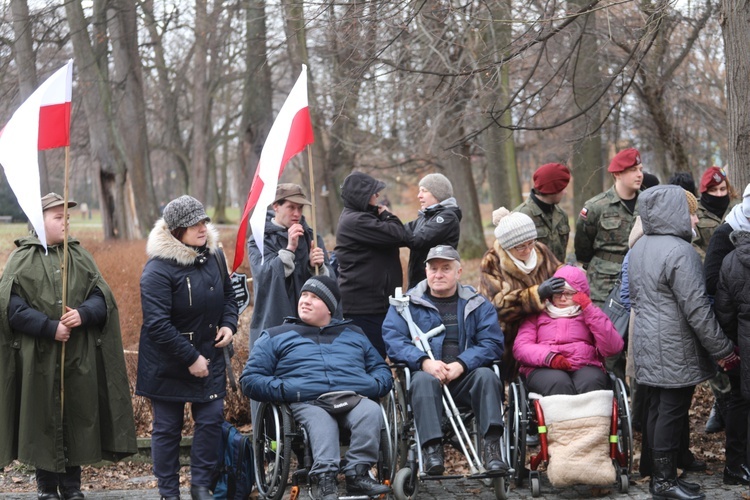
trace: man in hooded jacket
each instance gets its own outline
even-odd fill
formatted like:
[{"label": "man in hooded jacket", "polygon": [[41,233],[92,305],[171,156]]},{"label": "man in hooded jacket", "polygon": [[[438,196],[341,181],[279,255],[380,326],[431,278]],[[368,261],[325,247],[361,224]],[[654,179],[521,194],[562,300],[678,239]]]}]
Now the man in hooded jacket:
[{"label": "man in hooded jacket", "polygon": [[337,229],[335,253],[339,261],[339,286],[341,291],[344,317],[363,330],[370,341],[380,354],[385,358],[385,347],[381,330],[389,305],[388,299],[397,287],[403,286],[403,275],[399,253],[399,247],[408,245],[409,237],[400,219],[384,206],[377,203],[378,196],[385,186],[383,182],[361,172],[352,172],[343,182],[341,194],[344,204]]}]

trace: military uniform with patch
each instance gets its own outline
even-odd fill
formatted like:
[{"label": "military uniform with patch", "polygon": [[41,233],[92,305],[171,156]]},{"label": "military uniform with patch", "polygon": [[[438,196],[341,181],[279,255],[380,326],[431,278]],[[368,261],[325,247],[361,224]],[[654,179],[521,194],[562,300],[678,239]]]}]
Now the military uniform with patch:
[{"label": "military uniform with patch", "polygon": [[587,275],[591,288],[591,300],[599,306],[601,306],[619,278],[624,257],[628,250],[628,239],[638,211],[631,212],[618,195],[614,187],[594,197],[586,202],[578,217],[574,242],[575,251],[577,260],[583,263],[587,270]]},{"label": "military uniform with patch", "polygon": [[537,232],[537,241],[546,245],[557,258],[561,262],[565,262],[570,231],[570,226],[567,215],[558,205],[554,205],[551,213],[544,212],[530,196],[526,201],[514,209],[514,212],[520,212],[526,214],[534,221]]}]

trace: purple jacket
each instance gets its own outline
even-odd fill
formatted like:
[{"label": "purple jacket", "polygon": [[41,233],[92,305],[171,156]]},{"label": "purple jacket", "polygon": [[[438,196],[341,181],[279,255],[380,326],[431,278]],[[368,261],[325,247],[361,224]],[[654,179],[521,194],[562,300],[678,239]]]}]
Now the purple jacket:
[{"label": "purple jacket", "polygon": [[[552,358],[551,353],[559,353],[566,357],[575,371],[585,366],[596,366],[603,369],[603,358],[612,356],[622,351],[624,343],[608,317],[596,306],[590,305],[578,316],[567,318],[551,318],[546,311],[529,317],[522,323],[514,343],[513,353],[520,365],[520,372],[526,376],[536,367],[546,367]],[[563,278],[576,290],[590,295],[590,290],[585,273],[576,267],[566,265],[557,270],[554,276]]]}]

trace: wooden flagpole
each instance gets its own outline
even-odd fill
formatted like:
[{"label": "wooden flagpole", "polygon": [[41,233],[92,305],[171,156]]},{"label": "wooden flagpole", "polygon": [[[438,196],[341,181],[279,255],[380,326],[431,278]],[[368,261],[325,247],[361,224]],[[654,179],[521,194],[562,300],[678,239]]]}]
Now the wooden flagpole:
[{"label": "wooden flagpole", "polygon": [[[68,258],[68,210],[69,188],[69,181],[70,147],[66,145],[65,152],[64,189],[64,205],[63,216],[64,220],[63,247],[63,258],[61,266],[62,282],[62,306],[61,315],[66,314],[67,298]],[[66,342],[62,343],[60,370],[60,389],[61,411],[61,417],[64,413],[64,398],[65,394],[64,387],[64,375]]]},{"label": "wooden flagpole", "polygon": [[[316,218],[316,206],[315,187],[312,156],[310,145],[308,143],[307,148],[307,152],[309,176],[310,191],[311,209],[312,213],[311,218],[312,240],[313,248],[317,247]],[[319,275],[319,266],[315,265],[315,276]]]}]

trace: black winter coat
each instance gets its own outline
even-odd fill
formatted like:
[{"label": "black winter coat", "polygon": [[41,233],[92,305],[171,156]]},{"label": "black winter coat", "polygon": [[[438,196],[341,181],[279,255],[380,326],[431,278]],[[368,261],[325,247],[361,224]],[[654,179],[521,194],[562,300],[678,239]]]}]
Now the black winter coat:
[{"label": "black winter coat", "polygon": [[707,295],[713,296],[716,294],[722,262],[727,255],[735,249],[734,245],[730,239],[730,235],[733,230],[732,226],[727,223],[723,223],[716,228],[710,239],[704,262],[704,270]]},{"label": "black winter coat", "polygon": [[717,317],[724,332],[740,348],[741,368],[741,391],[744,398],[750,399],[750,232],[744,231],[735,231],[731,233],[730,240],[737,247],[723,259],[716,292],[714,306]]},{"label": "black winter coat", "polygon": [[[183,244],[171,235],[165,222],[160,218],[149,236],[147,250],[150,259],[144,268],[140,281],[143,318],[140,340],[136,394],[157,400],[183,402],[207,402],[226,396],[225,363],[222,350],[214,347],[217,329],[226,326],[236,333],[238,312],[237,304],[225,263],[218,261],[225,258],[218,246],[218,233],[209,223],[208,252],[201,264],[197,259],[199,252]],[[189,368],[201,354],[209,361],[209,377],[199,378],[190,374]]]},{"label": "black winter coat", "polygon": [[426,278],[425,267],[425,260],[430,249],[438,245],[449,245],[456,249],[459,242],[462,213],[456,202],[455,198],[451,197],[420,212],[418,218],[405,225],[409,238],[410,257],[408,267],[408,289],[412,289]]},{"label": "black winter coat", "polygon": [[344,318],[351,314],[385,314],[389,308],[388,297],[393,294],[395,288],[403,286],[403,275],[399,253],[399,247],[408,245],[408,236],[402,223],[397,216],[386,210],[378,215],[378,207],[369,205],[370,197],[383,188],[383,184],[366,174],[354,172],[345,179],[341,194],[345,207],[340,217],[336,237],[335,253],[339,262],[339,285],[342,298]]}]

